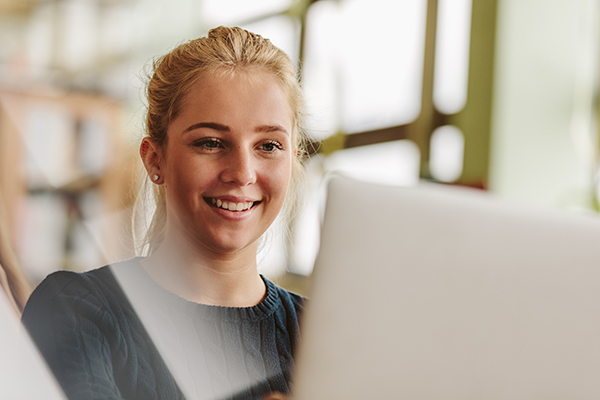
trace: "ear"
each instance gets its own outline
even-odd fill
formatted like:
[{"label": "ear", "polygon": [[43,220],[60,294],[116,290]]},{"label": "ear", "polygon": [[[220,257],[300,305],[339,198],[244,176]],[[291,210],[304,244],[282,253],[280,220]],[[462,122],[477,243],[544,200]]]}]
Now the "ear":
[{"label": "ear", "polygon": [[[164,183],[164,178],[161,167],[160,162],[161,161],[160,150],[157,144],[153,140],[146,136],[142,141],[140,147],[140,155],[145,168],[152,182],[159,184]],[[153,179],[154,176],[158,176],[158,179]]]}]

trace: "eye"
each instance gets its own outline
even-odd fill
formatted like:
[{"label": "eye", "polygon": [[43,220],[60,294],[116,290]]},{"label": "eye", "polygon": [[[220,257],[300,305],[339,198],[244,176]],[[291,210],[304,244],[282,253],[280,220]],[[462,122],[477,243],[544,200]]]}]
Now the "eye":
[{"label": "eye", "polygon": [[204,149],[211,150],[217,149],[223,147],[222,143],[219,139],[213,138],[202,138],[192,143],[193,146],[196,147]]},{"label": "eye", "polygon": [[283,150],[283,146],[279,143],[275,141],[268,141],[264,143],[263,143],[259,146],[261,150],[271,153],[276,151],[277,150]]}]

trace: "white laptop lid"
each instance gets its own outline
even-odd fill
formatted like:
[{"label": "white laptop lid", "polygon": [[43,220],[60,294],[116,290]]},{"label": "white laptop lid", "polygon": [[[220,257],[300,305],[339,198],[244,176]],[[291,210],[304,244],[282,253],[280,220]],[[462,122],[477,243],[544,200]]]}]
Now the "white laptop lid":
[{"label": "white laptop lid", "polygon": [[31,399],[60,400],[65,399],[64,394],[35,346],[27,334],[26,329],[22,326],[4,293],[0,287],[0,399]]},{"label": "white laptop lid", "polygon": [[600,399],[600,218],[568,214],[550,210],[529,209],[501,202],[479,192],[431,185],[415,188],[388,187],[335,178],[330,184],[320,252],[315,269],[309,303],[304,317],[293,392],[295,400],[342,399]]}]

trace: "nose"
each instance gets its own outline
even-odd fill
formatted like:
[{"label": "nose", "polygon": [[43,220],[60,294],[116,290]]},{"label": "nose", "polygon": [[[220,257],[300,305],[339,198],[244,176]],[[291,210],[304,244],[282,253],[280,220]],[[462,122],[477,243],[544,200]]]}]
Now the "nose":
[{"label": "nose", "polygon": [[231,150],[230,154],[224,160],[224,165],[221,177],[222,181],[228,183],[234,183],[240,186],[246,186],[256,182],[256,169],[253,162],[251,151],[241,148],[236,148]]}]

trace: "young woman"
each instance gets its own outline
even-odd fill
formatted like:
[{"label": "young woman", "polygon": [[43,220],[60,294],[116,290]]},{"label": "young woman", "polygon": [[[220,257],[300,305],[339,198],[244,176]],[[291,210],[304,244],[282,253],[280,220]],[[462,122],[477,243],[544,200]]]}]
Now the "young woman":
[{"label": "young woman", "polygon": [[154,188],[156,207],[147,237],[150,255],[84,273],[58,272],[51,275],[34,291],[23,313],[23,320],[68,396],[77,399],[221,399],[225,398],[256,399],[271,393],[288,393],[302,298],[276,286],[257,272],[256,255],[260,238],[283,208],[299,171],[301,95],[294,68],[288,57],[264,38],[239,28],[220,27],[209,31],[208,36],[185,43],[157,61],[148,88],[147,136],[141,142],[140,155]]}]

